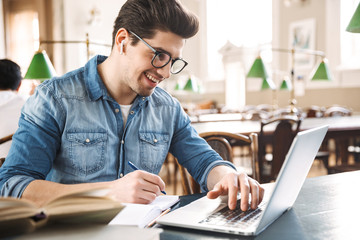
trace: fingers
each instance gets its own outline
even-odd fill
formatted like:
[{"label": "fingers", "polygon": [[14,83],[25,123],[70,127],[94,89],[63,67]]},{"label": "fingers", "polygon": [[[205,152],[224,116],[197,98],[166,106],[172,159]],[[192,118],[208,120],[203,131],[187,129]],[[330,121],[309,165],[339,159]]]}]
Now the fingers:
[{"label": "fingers", "polygon": [[162,194],[161,193],[161,191],[165,191],[165,184],[163,180],[157,175],[143,171],[140,172],[144,173],[143,178],[143,179],[149,183],[150,183],[150,187],[151,185],[152,187],[150,191],[155,190],[152,192],[154,192],[158,195]]},{"label": "fingers", "polygon": [[137,170],[126,175],[122,178],[116,180],[112,182],[110,195],[116,199],[123,202],[130,203],[137,203],[146,204],[152,202],[157,196],[161,194],[161,190],[165,189],[165,184],[162,179],[158,176],[141,170]]},{"label": "fingers", "polygon": [[228,201],[228,205],[229,209],[234,210],[236,208],[237,202],[237,197],[239,189],[239,187],[237,177],[231,177],[229,180],[230,182],[228,190],[228,197],[229,195]]},{"label": "fingers", "polygon": [[247,175],[243,173],[242,172],[239,176],[240,186],[241,199],[241,203],[240,207],[242,211],[246,211],[248,209],[249,205],[249,196],[250,190],[249,181]]},{"label": "fingers", "polygon": [[259,188],[257,186],[255,181],[251,180],[249,180],[250,187],[251,191],[251,207],[252,209],[256,209],[257,205],[258,207],[259,201]]},{"label": "fingers", "polygon": [[251,207],[252,209],[256,209],[257,207],[261,202],[263,198],[264,192],[264,190],[259,183],[255,180],[251,178],[249,178],[249,182],[251,195]]},{"label": "fingers", "polygon": [[214,199],[221,195],[222,195],[222,188],[218,185],[220,185],[219,183],[215,185],[213,190],[212,190],[207,193],[207,197],[210,199]]},{"label": "fingers", "polygon": [[232,173],[227,175],[218,183],[214,187],[214,189],[208,192],[207,197],[211,199],[214,199],[221,195],[228,195],[229,199],[228,198],[228,203],[229,209],[235,210],[236,206],[238,191],[241,195],[241,201],[240,206],[241,210],[246,211],[249,207],[249,196],[251,193],[251,201],[250,205],[251,209],[256,209],[262,200],[264,194],[264,190],[259,183],[255,180],[249,177],[244,173]]}]

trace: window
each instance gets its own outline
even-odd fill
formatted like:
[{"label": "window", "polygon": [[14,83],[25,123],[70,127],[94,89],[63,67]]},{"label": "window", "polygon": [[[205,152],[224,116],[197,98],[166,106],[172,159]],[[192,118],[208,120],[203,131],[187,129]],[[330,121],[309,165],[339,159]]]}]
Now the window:
[{"label": "window", "polygon": [[34,6],[36,2],[27,0],[13,1],[8,0],[4,2],[5,6],[5,21],[7,57],[19,64],[22,70],[22,74],[25,74],[25,72],[30,63],[30,61],[34,53],[39,47],[39,17],[37,12]]},{"label": "window", "polygon": [[224,78],[224,71],[221,56],[218,51],[229,41],[236,46],[255,47],[262,44],[269,43],[272,41],[272,1],[266,0],[238,1],[240,0],[207,0],[207,35],[208,57],[208,69],[209,79],[216,80]]},{"label": "window", "polygon": [[24,70],[25,71],[29,65],[32,57],[39,46],[39,29],[38,16],[37,12],[31,11],[22,11],[18,12],[12,13],[10,15],[9,27],[11,28],[9,35],[10,39],[9,44],[9,50],[8,54],[10,58],[17,62],[21,67],[23,74],[25,74]]},{"label": "window", "polygon": [[[3,0],[4,22],[6,52],[5,57],[14,61],[19,64],[23,75],[25,74],[34,54],[39,48],[40,36],[43,39],[51,40],[51,36],[52,28],[47,26],[52,26],[52,21],[50,17],[52,14],[49,10],[51,7],[51,1],[43,0]],[[50,54],[51,56],[51,51],[46,51]]]},{"label": "window", "polygon": [[346,68],[360,68],[360,34],[356,33],[351,33],[346,31],[346,28],[350,21],[360,1],[360,0],[341,0],[341,10],[340,14],[341,30],[340,28],[341,36],[341,65]]}]

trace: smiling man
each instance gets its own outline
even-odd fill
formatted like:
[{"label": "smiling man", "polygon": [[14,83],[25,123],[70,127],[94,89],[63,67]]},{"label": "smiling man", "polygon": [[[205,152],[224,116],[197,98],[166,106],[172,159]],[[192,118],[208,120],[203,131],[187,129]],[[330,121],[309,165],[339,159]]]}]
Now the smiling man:
[{"label": "smiling man", "polygon": [[[196,16],[189,12],[176,0],[128,0],[122,7],[115,21],[113,35],[113,47],[109,57],[97,56],[92,59],[82,68],[47,81],[40,85],[24,107],[19,122],[19,129],[14,136],[12,147],[4,165],[0,169],[0,183],[1,195],[26,198],[36,202],[41,205],[64,193],[100,187],[108,187],[112,196],[122,202],[147,203],[152,201],[165,190],[165,184],[158,174],[168,152],[171,152],[199,183],[203,191],[209,191],[208,198],[215,198],[221,195],[229,195],[229,208],[235,208],[237,192],[242,192],[242,209],[248,209],[249,194],[252,194],[251,208],[256,208],[263,196],[263,188],[256,181],[237,171],[231,163],[222,159],[195,131],[178,101],[156,85],[184,69],[187,64],[181,55],[186,40],[197,33],[199,24]],[[140,169],[135,171],[127,163],[131,162]]]}]

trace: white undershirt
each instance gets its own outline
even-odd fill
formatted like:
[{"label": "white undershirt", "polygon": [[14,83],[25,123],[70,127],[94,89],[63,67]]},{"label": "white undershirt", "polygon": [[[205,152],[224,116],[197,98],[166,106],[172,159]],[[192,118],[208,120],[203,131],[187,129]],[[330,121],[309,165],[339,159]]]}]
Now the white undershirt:
[{"label": "white undershirt", "polygon": [[129,113],[130,110],[132,105],[120,105],[121,110],[124,124],[125,127],[125,123],[126,124]]}]

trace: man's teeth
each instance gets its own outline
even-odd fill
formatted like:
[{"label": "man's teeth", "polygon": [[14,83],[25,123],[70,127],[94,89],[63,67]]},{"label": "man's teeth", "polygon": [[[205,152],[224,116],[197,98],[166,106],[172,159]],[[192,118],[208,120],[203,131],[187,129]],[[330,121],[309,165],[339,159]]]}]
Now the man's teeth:
[{"label": "man's teeth", "polygon": [[160,81],[156,79],[155,78],[148,74],[146,74],[147,78],[148,78],[152,81],[157,83]]}]

